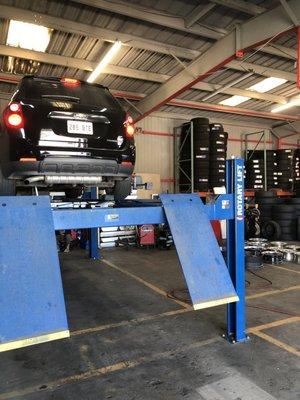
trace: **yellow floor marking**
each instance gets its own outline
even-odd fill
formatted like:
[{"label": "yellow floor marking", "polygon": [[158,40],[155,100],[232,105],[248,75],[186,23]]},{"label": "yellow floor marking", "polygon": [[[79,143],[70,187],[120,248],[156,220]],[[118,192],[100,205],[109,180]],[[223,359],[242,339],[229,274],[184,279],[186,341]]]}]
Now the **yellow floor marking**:
[{"label": "yellow floor marking", "polygon": [[[100,260],[104,263],[110,267],[128,276],[154,291],[159,294],[167,298],[167,292],[159,288],[148,282],[136,275],[114,264],[109,261],[105,260]],[[188,304],[182,301],[172,298],[168,298],[171,300],[182,306],[187,309],[191,309],[192,307]]]},{"label": "yellow floor marking", "polygon": [[137,324],[145,321],[149,321],[168,316],[171,316],[185,313],[193,311],[192,307],[191,309],[182,309],[174,310],[162,313],[143,317],[130,320],[125,320],[120,322],[104,325],[83,329],[78,330],[71,332],[71,337],[85,334],[98,332],[109,329],[120,327],[127,326],[131,324]]},{"label": "yellow floor marking", "polygon": [[[41,383],[38,385],[19,390],[3,393],[0,394],[0,400],[16,399],[19,397],[38,392],[42,393],[49,390],[55,390],[62,386],[76,382],[86,380],[95,377],[104,375],[125,369],[133,368],[142,364],[169,357],[174,354],[175,349],[173,349],[146,357],[140,357],[134,360],[127,360],[114,364],[98,368],[93,368],[83,373],[70,376],[45,383]],[[215,337],[181,347],[180,352],[201,348],[201,347],[223,340],[219,337]],[[41,385],[46,386],[46,388],[42,390],[40,389]]]},{"label": "yellow floor marking", "polygon": [[276,265],[271,266],[274,268],[275,268],[288,271],[298,274],[300,274],[300,271],[299,270],[295,270],[288,268]]},{"label": "yellow floor marking", "polygon": [[274,338],[267,334],[257,330],[253,330],[252,333],[257,336],[282,349],[299,357],[300,357],[300,351],[299,351],[291,346],[282,342],[281,341]]},{"label": "yellow floor marking", "polygon": [[63,330],[65,331],[61,331],[47,334],[18,340],[0,344],[0,352],[27,347],[28,346],[39,344],[55,340],[63,339],[71,337],[70,336],[70,334],[69,330]]},{"label": "yellow floor marking", "polygon": [[299,290],[300,289],[300,285],[295,285],[297,286],[294,286],[282,289],[267,291],[260,293],[255,294],[246,296],[246,299],[249,300],[257,298],[264,297],[271,295],[279,294],[295,290]]},{"label": "yellow floor marking", "polygon": [[298,322],[300,321],[300,317],[291,317],[275,321],[268,323],[256,326],[248,329],[247,331],[251,333],[253,333],[257,331],[260,331],[273,328],[276,327],[292,323]]}]

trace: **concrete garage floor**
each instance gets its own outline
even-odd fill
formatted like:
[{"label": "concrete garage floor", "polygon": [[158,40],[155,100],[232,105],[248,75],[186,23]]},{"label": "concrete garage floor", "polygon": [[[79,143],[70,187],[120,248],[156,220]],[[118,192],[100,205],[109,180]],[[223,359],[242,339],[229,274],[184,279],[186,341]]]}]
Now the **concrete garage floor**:
[{"label": "concrete garage floor", "polygon": [[247,279],[251,283],[247,290],[248,294],[247,320],[251,338],[247,343],[231,345],[220,337],[226,327],[225,306],[194,312],[189,308],[166,297],[165,292],[184,285],[175,250],[167,251],[134,249],[129,251],[123,249],[103,250],[104,261],[89,261],[84,251],[78,250],[61,256],[61,261],[71,338],[30,347],[0,354],[0,399],[46,400],[97,399],[136,400],[219,399],[205,395],[203,386],[221,382],[225,378],[231,382],[236,382],[237,395],[224,394],[220,399],[234,400],[251,398],[238,395],[243,385],[247,397],[250,390],[245,389],[248,382],[253,385],[251,400],[300,400],[300,267],[295,265],[266,266],[258,274],[272,280],[272,285],[247,273]]}]

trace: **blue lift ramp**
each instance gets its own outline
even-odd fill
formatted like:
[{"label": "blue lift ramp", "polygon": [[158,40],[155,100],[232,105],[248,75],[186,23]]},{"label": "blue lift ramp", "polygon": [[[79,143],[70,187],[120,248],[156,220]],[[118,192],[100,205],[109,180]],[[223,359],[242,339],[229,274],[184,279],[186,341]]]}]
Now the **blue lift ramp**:
[{"label": "blue lift ramp", "polygon": [[234,302],[238,301],[238,297],[216,239],[207,214],[206,208],[197,194],[181,194],[169,195],[161,194],[160,196],[174,241],[179,259],[181,264],[194,309],[196,310]]},{"label": "blue lift ramp", "polygon": [[0,197],[0,311],[0,351],[4,351],[58,339],[69,337],[62,283],[56,243],[54,225],[49,197],[32,197],[19,196],[15,197]]}]

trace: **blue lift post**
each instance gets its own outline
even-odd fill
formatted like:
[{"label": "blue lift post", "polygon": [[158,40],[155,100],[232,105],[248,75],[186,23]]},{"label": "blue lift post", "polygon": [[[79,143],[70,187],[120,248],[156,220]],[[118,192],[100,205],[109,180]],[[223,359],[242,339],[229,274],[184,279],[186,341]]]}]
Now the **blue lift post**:
[{"label": "blue lift post", "polygon": [[244,165],[243,160],[239,159],[227,160],[226,165],[226,185],[227,193],[233,194],[233,204],[234,218],[229,220],[227,223],[227,264],[231,278],[239,298],[238,302],[228,304],[227,309],[227,336],[230,341],[235,342],[240,342],[247,339],[246,331],[245,300],[245,269],[244,246]]},{"label": "blue lift post", "polygon": [[[99,247],[99,229],[97,228],[91,228],[90,231],[89,246],[89,250],[90,258],[94,260],[99,260],[101,257]],[[98,197],[98,189],[95,187],[91,187],[91,189],[90,193],[91,199],[97,199]]]},{"label": "blue lift post", "polygon": [[[187,216],[186,208],[193,212],[193,218],[198,218],[196,214],[200,216],[202,227],[198,224],[199,230],[204,230],[205,234],[197,234],[195,242],[191,248],[194,253],[192,264],[184,252],[183,240],[178,240],[174,237],[176,246],[195,308],[200,308],[211,300],[216,300],[216,293],[222,296],[223,302],[216,301],[213,305],[228,303],[228,339],[232,342],[240,342],[246,340],[245,325],[245,290],[243,200],[243,161],[239,159],[227,161],[227,194],[220,195],[212,205],[203,205],[198,195],[163,195],[162,203],[125,202],[123,206],[111,208],[73,209],[51,209],[50,200],[47,196],[2,197],[0,203],[0,229],[2,240],[0,247],[0,315],[6,317],[0,319],[0,351],[12,349],[68,336],[65,307],[57,254],[54,230],[73,229],[91,229],[90,248],[90,255],[94,260],[99,257],[97,228],[102,227],[166,223],[168,217],[171,231],[179,230],[177,221],[170,217],[171,207],[167,203],[172,199],[182,205],[186,201],[191,202],[181,209]],[[221,264],[220,257],[211,257],[212,253],[220,251],[213,242],[216,241],[208,220],[229,220],[227,226],[227,262],[228,272]],[[201,299],[201,292],[205,292],[201,278],[201,270],[203,275],[207,275],[211,289]],[[32,235],[33,241],[24,240],[23,225],[27,234]],[[182,232],[188,230],[191,221],[185,220]],[[20,267],[24,275],[20,282]],[[193,277],[196,277],[196,285],[192,286]],[[215,290],[218,283],[223,291]],[[194,204],[200,204],[198,212]],[[43,232],[42,239],[38,232]],[[231,280],[224,275],[230,275]],[[212,252],[207,251],[208,246]],[[204,268],[210,269],[208,273]],[[219,272],[217,265],[221,267]]]}]

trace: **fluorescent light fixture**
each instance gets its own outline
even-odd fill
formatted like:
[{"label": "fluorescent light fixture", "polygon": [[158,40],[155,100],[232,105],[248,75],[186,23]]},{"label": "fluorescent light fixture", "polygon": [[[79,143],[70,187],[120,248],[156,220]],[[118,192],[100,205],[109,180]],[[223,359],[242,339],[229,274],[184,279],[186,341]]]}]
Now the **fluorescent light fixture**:
[{"label": "fluorescent light fixture", "polygon": [[242,103],[251,99],[250,97],[235,95],[234,95],[218,103],[227,106],[236,106]]},{"label": "fluorescent light fixture", "polygon": [[291,100],[285,104],[278,106],[271,110],[272,113],[275,113],[280,112],[285,110],[296,106],[300,106],[300,99],[299,97]]},{"label": "fluorescent light fixture", "polygon": [[[263,93],[267,92],[272,89],[285,83],[287,80],[285,79],[273,77],[269,77],[269,78],[264,79],[256,84],[250,86],[247,90],[259,92],[259,93]],[[241,96],[235,95],[233,96],[228,98],[220,102],[219,104],[230,106],[236,106],[250,99],[251,99],[251,97]]]},{"label": "fluorescent light fixture", "polygon": [[87,80],[87,82],[91,83],[95,81],[96,79],[107,65],[110,63],[116,53],[118,52],[122,45],[121,41],[116,41],[111,47],[105,55],[100,61],[96,68],[94,70],[90,75]]},{"label": "fluorescent light fixture", "polygon": [[8,45],[36,51],[45,52],[50,40],[52,30],[46,27],[39,25],[14,20],[10,20],[6,43]]},{"label": "fluorescent light fixture", "polygon": [[255,91],[260,93],[264,93],[269,91],[276,87],[277,87],[287,82],[287,80],[282,78],[270,77],[269,77],[249,87],[248,90]]}]

